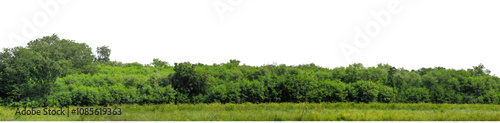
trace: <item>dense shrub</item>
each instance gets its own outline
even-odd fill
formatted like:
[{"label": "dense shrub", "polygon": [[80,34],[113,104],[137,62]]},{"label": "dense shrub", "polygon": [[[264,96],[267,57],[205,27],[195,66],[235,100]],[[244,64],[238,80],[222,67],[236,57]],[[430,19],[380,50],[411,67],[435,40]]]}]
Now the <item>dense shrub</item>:
[{"label": "dense shrub", "polygon": [[394,103],[392,102],[413,103],[427,102],[436,103],[477,103],[500,104],[500,77],[489,75],[490,71],[481,64],[466,70],[447,69],[442,67],[426,68],[411,71],[386,64],[379,64],[375,67],[366,67],[359,63],[352,64],[346,67],[340,67],[331,69],[317,66],[313,63],[295,66],[288,66],[281,64],[263,65],[259,67],[243,65],[237,60],[231,60],[227,63],[205,65],[200,63],[192,64],[188,62],[176,63],[172,67],[165,61],[154,59],[152,64],[124,63],[109,60],[111,49],[106,46],[98,47],[96,58],[91,49],[87,44],[59,38],[56,34],[31,41],[24,47],[6,48],[0,52],[0,93],[0,101],[2,105],[13,106],[48,106],[93,105],[168,103],[210,103],[214,102],[229,103],[241,103],[250,102],[255,103],[274,102],[373,102]]},{"label": "dense shrub", "polygon": [[362,80],[363,81],[357,81],[357,82],[353,84],[353,86],[356,90],[358,95],[357,96],[357,100],[361,102],[374,102],[377,100],[379,92],[379,86],[377,86],[374,82],[370,81],[366,81]]},{"label": "dense shrub", "polygon": [[[239,65],[237,61],[231,61],[234,63],[208,65],[185,63],[180,63],[173,66],[159,66],[153,67],[136,63],[126,64],[121,66],[101,64],[96,66],[100,69],[93,74],[71,74],[64,77],[59,77],[51,86],[51,92],[45,96],[21,98],[18,102],[12,96],[0,99],[4,105],[13,106],[60,106],[77,105],[81,106],[92,105],[135,104],[188,103],[234,103],[299,102],[348,102],[419,103],[423,102],[442,103],[479,103],[500,104],[500,98],[499,90],[500,84],[498,77],[487,75],[475,76],[462,70],[430,69],[423,69],[411,72],[403,69],[396,69],[387,65],[366,68],[359,64],[355,64],[345,68],[325,69],[312,64],[296,66],[274,65],[267,65],[258,67]],[[31,91],[23,91],[18,95],[24,95],[40,91],[34,81],[29,82],[16,86],[36,89]]]},{"label": "dense shrub", "polygon": [[175,89],[181,93],[187,94],[190,96],[196,95],[204,93],[208,85],[209,74],[207,72],[203,71],[196,71],[195,68],[197,65],[192,64],[188,62],[184,63],[175,63],[175,65],[174,69],[175,73],[172,78],[172,85]]},{"label": "dense shrub", "polygon": [[253,81],[245,80],[244,80],[241,85],[241,95],[243,99],[243,102],[249,102],[256,103],[260,103],[265,101],[266,97],[265,93],[266,89],[265,85],[262,82],[254,80]]},{"label": "dense shrub", "polygon": [[412,103],[429,102],[430,100],[430,94],[428,89],[424,88],[410,88],[406,90],[402,90],[404,91],[402,92],[401,93],[404,98],[400,101],[404,101],[403,100],[408,103]]},{"label": "dense shrub", "polygon": [[346,99],[348,95],[347,85],[345,83],[338,81],[324,81],[320,83],[319,88],[321,89],[317,89],[323,91],[323,93],[317,94],[324,97],[322,101],[325,102],[344,102],[348,101]]},{"label": "dense shrub", "polygon": [[395,102],[396,100],[396,94],[394,90],[393,89],[393,88],[383,85],[380,85],[379,87],[378,102],[382,102],[387,103]]}]

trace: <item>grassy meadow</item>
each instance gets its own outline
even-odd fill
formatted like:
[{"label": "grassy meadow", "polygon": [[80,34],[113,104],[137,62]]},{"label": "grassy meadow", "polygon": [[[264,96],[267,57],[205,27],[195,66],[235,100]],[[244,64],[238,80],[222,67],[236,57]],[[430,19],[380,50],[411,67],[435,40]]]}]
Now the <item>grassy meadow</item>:
[{"label": "grassy meadow", "polygon": [[[240,104],[228,104],[213,103],[209,104],[166,104],[144,105],[128,104],[107,106],[111,108],[122,108],[122,115],[85,115],[55,116],[42,115],[40,116],[33,116],[15,115],[17,108],[5,107],[0,107],[0,120],[3,121],[97,121],[500,121],[500,105],[484,104],[431,104],[427,103],[409,104],[359,103],[268,103],[254,104],[250,103]],[[70,110],[78,107],[72,106]],[[97,108],[97,105],[92,108]]]}]

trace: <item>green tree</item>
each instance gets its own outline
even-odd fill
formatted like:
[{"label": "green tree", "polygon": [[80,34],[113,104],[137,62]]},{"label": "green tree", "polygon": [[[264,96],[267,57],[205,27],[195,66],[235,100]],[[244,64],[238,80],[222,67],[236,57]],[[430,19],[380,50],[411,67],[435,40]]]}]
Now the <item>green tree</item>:
[{"label": "green tree", "polygon": [[159,58],[154,58],[153,61],[152,65],[155,67],[164,67],[169,66],[169,63],[168,62],[159,60]]},{"label": "green tree", "polygon": [[98,57],[94,60],[96,61],[104,63],[104,62],[108,62],[110,61],[111,49],[109,49],[109,46],[100,46],[102,47],[97,47],[96,53],[97,51]]},{"label": "green tree", "polygon": [[348,66],[350,67],[347,67],[345,71],[347,75],[342,80],[343,82],[352,83],[356,82],[360,80],[362,80],[361,75],[364,73],[362,73],[365,68],[364,67],[361,63],[357,63],[353,64]]},{"label": "green tree", "polygon": [[374,83],[370,81],[359,81],[355,83],[354,84],[354,88],[356,88],[358,93],[357,97],[360,102],[374,102],[377,100],[379,92],[379,87]]},{"label": "green tree", "polygon": [[417,88],[413,87],[408,89],[401,93],[405,93],[405,95],[404,95],[406,98],[405,102],[412,103],[429,102],[430,94],[428,89],[426,88]]},{"label": "green tree", "polygon": [[27,47],[17,47],[9,49],[4,49],[4,52],[0,53],[0,59],[2,78],[1,84],[4,85],[1,92],[3,97],[9,97],[14,100],[20,100],[21,98],[30,97],[40,98],[50,93],[52,85],[58,77],[62,77],[69,74],[88,73],[94,73],[96,70],[95,65],[91,63],[95,55],[93,55],[90,47],[84,43],[77,43],[71,40],[61,39],[55,34],[51,36],[47,36],[29,42]]},{"label": "green tree", "polygon": [[187,62],[183,63],[175,63],[175,65],[174,69],[175,73],[172,78],[172,84],[173,88],[174,88],[180,92],[185,94],[189,94],[189,96],[192,96],[200,94],[204,94],[206,89],[208,85],[208,81],[209,75],[207,72],[200,71],[202,72],[195,71],[195,67],[197,66]]},{"label": "green tree", "polygon": [[92,52],[92,50],[87,44],[83,43],[76,43],[75,41],[66,39],[61,39],[55,34],[51,36],[46,36],[42,38],[37,39],[28,43],[27,49],[33,50],[35,52],[39,53],[46,59],[53,62],[57,63],[61,63],[68,62],[69,64],[68,68],[62,68],[68,70],[67,74],[78,73],[91,73],[96,71],[92,62],[95,57]]},{"label": "green tree", "polygon": [[378,101],[381,102],[388,103],[395,102],[396,97],[395,90],[394,92],[393,88],[383,85],[380,85],[379,88]]},{"label": "green tree", "polygon": [[484,75],[488,75],[492,72],[490,70],[485,68],[483,64],[482,63],[477,66],[473,66],[473,69],[468,69],[469,72],[473,74],[471,75],[478,76]]}]

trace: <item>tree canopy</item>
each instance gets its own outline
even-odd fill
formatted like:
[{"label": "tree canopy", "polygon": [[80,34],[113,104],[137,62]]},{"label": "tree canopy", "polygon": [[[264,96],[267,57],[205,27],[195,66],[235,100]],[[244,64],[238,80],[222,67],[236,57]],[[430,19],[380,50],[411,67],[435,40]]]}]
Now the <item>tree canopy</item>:
[{"label": "tree canopy", "polygon": [[104,62],[109,62],[110,60],[110,58],[109,58],[111,54],[111,49],[109,49],[109,46],[103,46],[101,47],[97,47],[96,53],[97,51],[98,56],[95,61]]},{"label": "tree canopy", "polygon": [[242,103],[249,102],[254,103],[277,102],[351,102],[368,103],[372,102],[393,103],[469,103],[500,104],[500,78],[490,75],[490,71],[482,64],[466,70],[447,69],[442,67],[426,68],[415,70],[408,70],[385,64],[369,67],[364,66],[360,63],[352,64],[348,66],[330,69],[321,67],[312,63],[295,66],[280,65],[276,64],[259,66],[242,65],[240,61],[232,59],[225,63],[207,65],[199,63],[195,64],[189,62],[175,63],[172,67],[167,62],[154,58],[151,65],[145,65],[138,63],[124,63],[109,60],[111,50],[106,46],[97,48],[97,57],[93,55],[92,50],[88,45],[65,39],[60,39],[56,34],[31,41],[26,47],[5,48],[0,54],[0,104],[10,106],[57,106],[80,105],[137,104],[164,103]]},{"label": "tree canopy", "polygon": [[27,97],[38,98],[42,97],[50,92],[52,85],[58,77],[63,77],[70,74],[89,74],[95,72],[97,70],[92,62],[94,56],[90,47],[84,43],[77,43],[71,40],[61,39],[55,34],[50,36],[46,36],[29,42],[27,46],[25,47],[5,48],[4,52],[0,52],[0,64],[1,78],[0,83],[3,85],[1,89],[2,97],[10,100],[17,101]]}]

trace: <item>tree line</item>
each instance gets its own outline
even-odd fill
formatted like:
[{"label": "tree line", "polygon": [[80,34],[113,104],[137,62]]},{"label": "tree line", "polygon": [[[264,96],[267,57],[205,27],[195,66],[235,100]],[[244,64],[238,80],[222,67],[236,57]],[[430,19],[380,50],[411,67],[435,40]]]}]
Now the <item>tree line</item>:
[{"label": "tree line", "polygon": [[56,35],[51,35],[31,41],[26,47],[5,48],[0,54],[0,101],[3,106],[49,106],[88,105],[135,104],[188,103],[248,103],[287,102],[352,102],[367,103],[371,102],[394,103],[467,103],[500,104],[500,78],[490,75],[490,71],[481,64],[466,70],[447,69],[442,67],[426,68],[415,70],[408,70],[384,64],[371,67],[366,67],[359,63],[331,69],[321,67],[311,63],[297,66],[277,65],[249,66],[240,64],[239,60],[231,60],[227,63],[208,65],[197,63],[184,62],[171,65],[167,62],[155,58],[151,64],[125,63],[108,60],[111,52],[108,46],[97,47],[97,55],[93,54],[92,49],[84,43],[77,43],[71,40],[61,39]]}]

